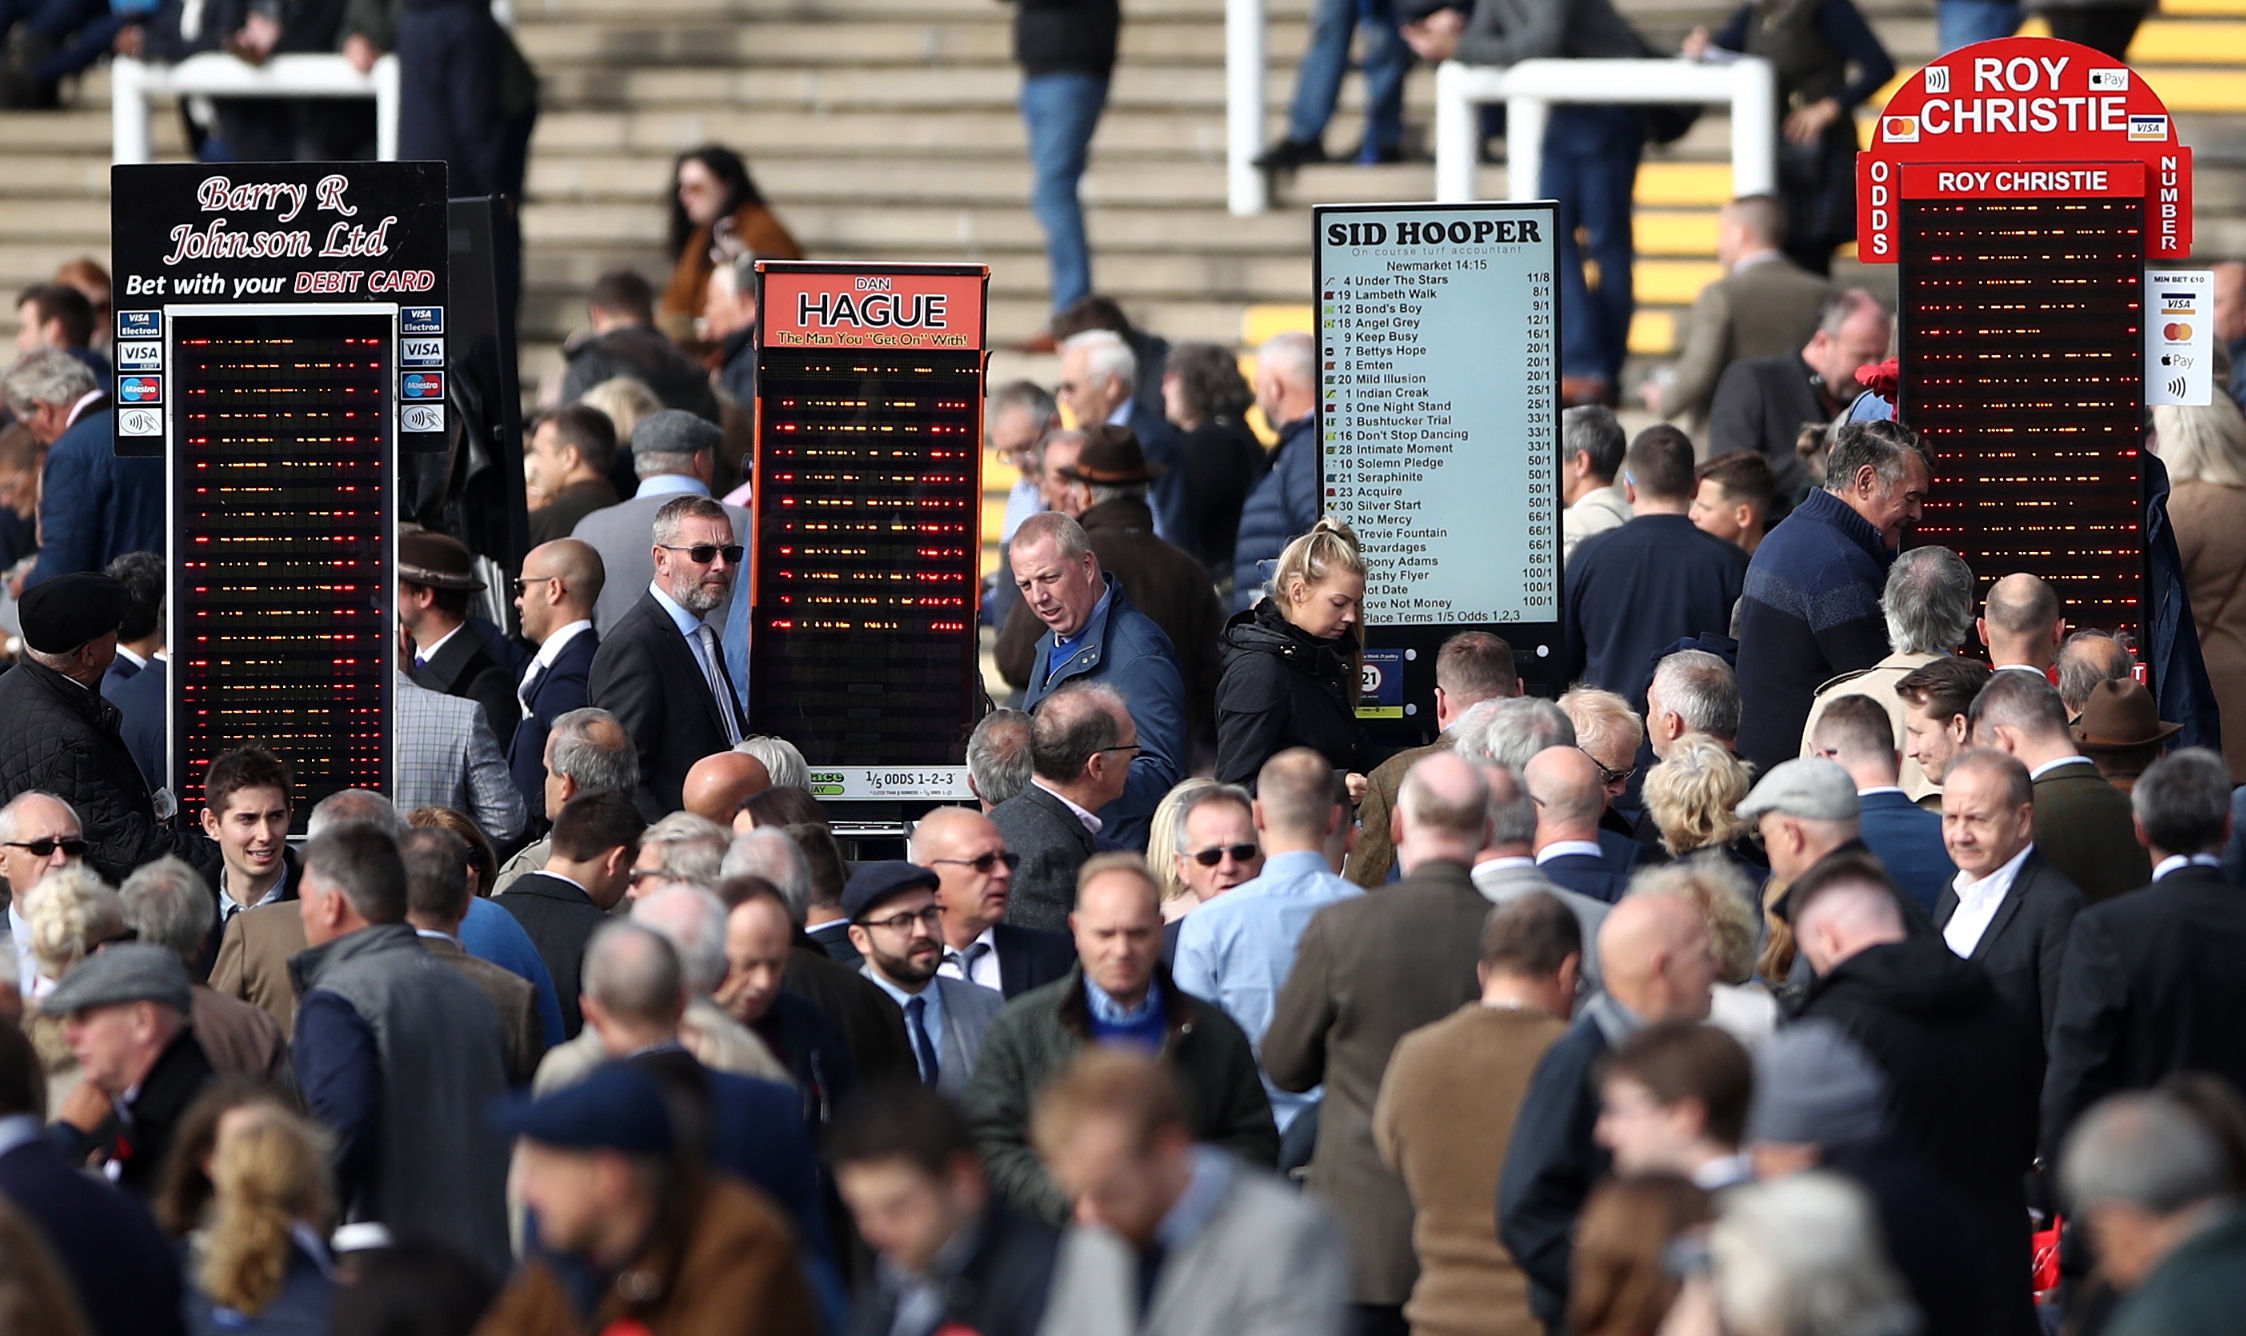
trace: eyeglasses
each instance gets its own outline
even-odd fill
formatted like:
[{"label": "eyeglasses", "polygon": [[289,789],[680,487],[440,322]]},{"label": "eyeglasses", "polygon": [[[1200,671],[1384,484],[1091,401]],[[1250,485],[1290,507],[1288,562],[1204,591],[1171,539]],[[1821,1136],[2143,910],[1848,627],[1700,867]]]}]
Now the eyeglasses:
[{"label": "eyeglasses", "polygon": [[746,549],[740,544],[719,545],[712,544],[678,545],[658,544],[664,550],[686,552],[691,560],[697,564],[711,564],[721,552],[729,564],[739,565]]},{"label": "eyeglasses", "polygon": [[1259,845],[1252,843],[1215,846],[1194,851],[1185,855],[1203,867],[1214,867],[1228,855],[1237,863],[1247,863],[1260,856]]},{"label": "eyeglasses", "polygon": [[1096,753],[1117,752],[1127,752],[1135,755],[1143,752],[1144,748],[1137,744],[1124,744],[1096,749]]},{"label": "eyeglasses", "polygon": [[666,869],[657,869],[634,869],[628,875],[628,885],[637,886],[642,880],[667,877]]},{"label": "eyeglasses", "polygon": [[534,585],[555,583],[561,579],[557,576],[537,577],[522,576],[517,578],[513,581],[517,594],[522,595],[527,595],[528,589]]},{"label": "eyeglasses", "polygon": [[1592,760],[1604,784],[1610,785],[1627,782],[1635,775],[1635,766],[1620,770],[1611,769],[1585,749],[1578,746],[1578,750]]},{"label": "eyeglasses", "polygon": [[1010,871],[1018,869],[1021,862],[1021,855],[1011,851],[990,851],[971,859],[930,859],[931,864],[950,864],[970,867],[978,874],[988,876],[1002,863]]},{"label": "eyeglasses", "polygon": [[922,925],[933,929],[939,927],[941,922],[941,911],[935,904],[918,911],[899,913],[883,919],[858,919],[860,926],[885,929],[895,932],[906,932],[916,925]]},{"label": "eyeglasses", "polygon": [[50,837],[26,842],[4,841],[5,847],[24,849],[38,859],[52,856],[58,848],[68,857],[77,858],[85,855],[90,845],[82,838],[69,838],[59,839]]}]

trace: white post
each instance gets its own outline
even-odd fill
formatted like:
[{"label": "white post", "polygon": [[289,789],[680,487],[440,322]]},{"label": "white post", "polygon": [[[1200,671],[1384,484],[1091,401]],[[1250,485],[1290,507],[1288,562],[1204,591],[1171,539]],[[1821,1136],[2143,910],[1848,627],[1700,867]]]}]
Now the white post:
[{"label": "white post", "polygon": [[1243,217],[1258,214],[1268,208],[1268,181],[1252,162],[1261,150],[1265,118],[1265,18],[1262,0],[1225,0],[1227,116],[1226,121],[1227,194],[1230,214]]},{"label": "white post", "polygon": [[1541,153],[1552,104],[1543,96],[1515,95],[1507,99],[1507,199],[1517,201],[1541,200]]},{"label": "white post", "polygon": [[137,59],[119,56],[112,63],[110,78],[112,86],[113,164],[145,164],[151,158],[149,113],[144,85],[145,65]]},{"label": "white post", "polygon": [[1774,70],[1765,59],[1744,59],[1732,66],[1731,139],[1734,197],[1777,193],[1776,144],[1779,132]]},{"label": "white post", "polygon": [[377,60],[371,72],[377,121],[377,160],[394,161],[398,159],[401,100],[401,79],[398,59],[395,54],[385,54]]},{"label": "white post", "polygon": [[1463,203],[1475,200],[1480,141],[1479,106],[1467,85],[1473,77],[1469,68],[1455,61],[1444,61],[1436,71],[1435,92],[1436,106],[1435,139],[1436,173],[1435,200],[1444,203]]}]

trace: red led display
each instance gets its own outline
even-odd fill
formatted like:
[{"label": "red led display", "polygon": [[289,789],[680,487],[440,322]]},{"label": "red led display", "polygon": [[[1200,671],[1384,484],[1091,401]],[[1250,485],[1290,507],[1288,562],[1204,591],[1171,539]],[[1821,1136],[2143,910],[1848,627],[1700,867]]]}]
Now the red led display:
[{"label": "red led display", "polygon": [[390,791],[390,704],[395,656],[391,405],[393,322],[387,315],[174,316],[172,375],[177,402],[173,440],[171,650],[174,697],[171,776],[183,812],[201,810],[203,774],[213,756],[248,742],[266,744],[291,763],[298,830],[316,801],[344,788]]},{"label": "red led display", "polygon": [[1901,201],[1901,417],[1926,438],[1936,454],[1935,483],[1913,541],[1957,550],[1984,582],[2020,570],[2042,576],[2056,588],[2072,624],[2112,629],[2139,624],[2144,586],[2140,467],[2143,408],[2143,201],[2132,198],[2056,198],[2031,200]]},{"label": "red led display", "polygon": [[752,727],[794,741],[816,765],[957,765],[965,732],[975,716],[979,675],[975,634],[980,528],[980,351],[767,348],[759,356],[757,477],[753,492],[751,686],[748,695]]}]

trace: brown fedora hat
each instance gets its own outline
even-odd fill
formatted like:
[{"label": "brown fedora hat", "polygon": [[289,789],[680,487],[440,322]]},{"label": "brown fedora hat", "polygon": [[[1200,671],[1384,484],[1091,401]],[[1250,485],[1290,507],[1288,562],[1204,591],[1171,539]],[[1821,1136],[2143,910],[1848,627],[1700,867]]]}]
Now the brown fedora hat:
[{"label": "brown fedora hat", "polygon": [[398,539],[397,574],[402,581],[435,589],[456,590],[482,590],[487,585],[474,574],[474,557],[466,546],[448,535],[428,530],[415,530],[401,534]]},{"label": "brown fedora hat", "polygon": [[1056,470],[1060,477],[1095,485],[1122,486],[1150,483],[1165,474],[1164,466],[1148,461],[1134,433],[1126,427],[1103,423],[1087,431],[1085,443],[1075,463]]},{"label": "brown fedora hat", "polygon": [[2172,737],[2181,730],[2182,725],[2160,721],[2152,694],[2145,686],[2129,678],[2098,682],[2071,731],[2078,744],[2087,749],[2123,749],[2154,745]]}]

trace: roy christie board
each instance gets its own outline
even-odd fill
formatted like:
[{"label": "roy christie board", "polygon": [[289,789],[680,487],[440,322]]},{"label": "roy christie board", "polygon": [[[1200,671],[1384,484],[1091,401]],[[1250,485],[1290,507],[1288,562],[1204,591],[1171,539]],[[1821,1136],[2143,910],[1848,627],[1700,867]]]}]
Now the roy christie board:
[{"label": "roy christie board", "polygon": [[1535,202],[1456,205],[1322,206],[1315,211],[1322,504],[1357,531],[1369,568],[1364,613],[1368,628],[1546,624],[1559,620],[1557,207]]}]

